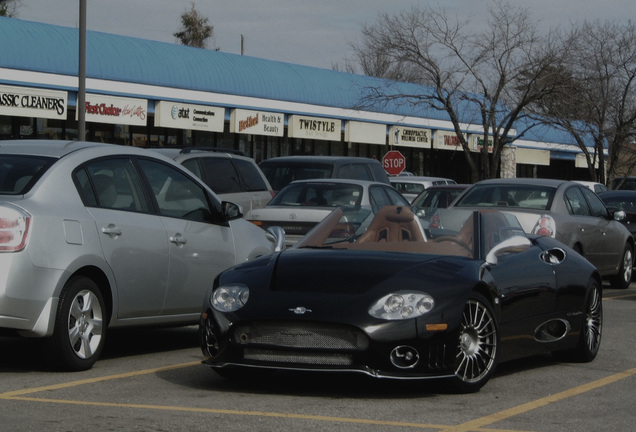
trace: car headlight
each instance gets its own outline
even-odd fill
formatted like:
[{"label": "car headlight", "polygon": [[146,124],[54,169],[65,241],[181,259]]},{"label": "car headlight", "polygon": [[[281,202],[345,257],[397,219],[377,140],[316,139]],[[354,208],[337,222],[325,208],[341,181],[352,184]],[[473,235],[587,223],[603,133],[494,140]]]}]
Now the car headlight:
[{"label": "car headlight", "polygon": [[434,300],[430,295],[420,292],[412,292],[400,291],[383,296],[369,308],[369,314],[374,317],[389,320],[394,320],[409,319],[421,316],[432,310],[434,306]]},{"label": "car headlight", "polygon": [[233,284],[231,285],[224,285],[219,287],[213,291],[210,301],[211,306],[218,311],[223,312],[233,312],[243,307],[247,303],[249,296],[249,289],[246,285],[240,284]]}]

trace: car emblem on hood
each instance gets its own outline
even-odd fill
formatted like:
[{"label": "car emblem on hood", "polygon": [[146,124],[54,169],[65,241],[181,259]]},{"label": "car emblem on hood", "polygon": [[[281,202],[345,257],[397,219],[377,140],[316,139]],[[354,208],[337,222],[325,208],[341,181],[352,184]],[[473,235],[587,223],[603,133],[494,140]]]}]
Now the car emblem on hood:
[{"label": "car emblem on hood", "polygon": [[299,315],[304,314],[308,312],[312,312],[313,311],[304,307],[295,307],[297,308],[292,308],[288,310]]},{"label": "car emblem on hood", "polygon": [[294,220],[298,217],[297,216],[295,213],[290,213],[289,215],[289,219]]}]

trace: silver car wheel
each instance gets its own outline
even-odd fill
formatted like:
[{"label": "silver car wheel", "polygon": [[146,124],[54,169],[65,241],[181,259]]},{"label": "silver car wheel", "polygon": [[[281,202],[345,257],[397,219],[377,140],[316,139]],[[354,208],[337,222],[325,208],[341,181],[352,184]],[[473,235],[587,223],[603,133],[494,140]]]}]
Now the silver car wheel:
[{"label": "silver car wheel", "polygon": [[86,359],[92,357],[96,352],[100,346],[102,335],[103,322],[102,311],[102,307],[99,300],[91,290],[81,290],[73,299],[70,308],[68,318],[68,334],[70,345],[77,356],[82,359]]},{"label": "silver car wheel", "polygon": [[459,344],[457,354],[455,376],[464,383],[477,383],[488,378],[489,374],[494,368],[498,342],[496,322],[492,313],[488,307],[479,300],[469,299],[463,312],[459,336]]}]

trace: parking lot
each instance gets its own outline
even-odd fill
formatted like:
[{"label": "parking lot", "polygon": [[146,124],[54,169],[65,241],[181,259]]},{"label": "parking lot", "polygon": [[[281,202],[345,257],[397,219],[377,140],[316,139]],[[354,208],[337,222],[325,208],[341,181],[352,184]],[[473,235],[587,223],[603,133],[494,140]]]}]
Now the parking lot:
[{"label": "parking lot", "polygon": [[518,432],[631,431],[636,423],[634,387],[636,383],[636,339],[632,336],[636,325],[636,283],[627,290],[613,290],[605,286],[603,339],[600,353],[594,362],[585,364],[558,363],[547,355],[500,365],[494,378],[478,393],[462,395],[448,393],[440,381],[409,382],[376,380],[362,376],[285,373],[274,374],[258,381],[237,382],[225,380],[200,363],[202,358],[198,345],[196,328],[112,331],[101,360],[88,372],[60,373],[47,370],[47,358],[37,341],[0,338],[0,430],[13,431],[190,431],[207,430],[246,431],[299,430],[324,431],[439,431]]}]

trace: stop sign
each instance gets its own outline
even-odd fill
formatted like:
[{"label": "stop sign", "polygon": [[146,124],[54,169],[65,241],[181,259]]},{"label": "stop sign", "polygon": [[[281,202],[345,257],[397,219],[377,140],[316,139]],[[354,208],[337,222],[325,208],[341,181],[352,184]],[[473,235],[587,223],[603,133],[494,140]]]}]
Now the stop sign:
[{"label": "stop sign", "polygon": [[383,166],[387,173],[391,175],[397,175],[401,173],[405,168],[406,158],[398,151],[392,150],[385,154],[382,160]]}]

